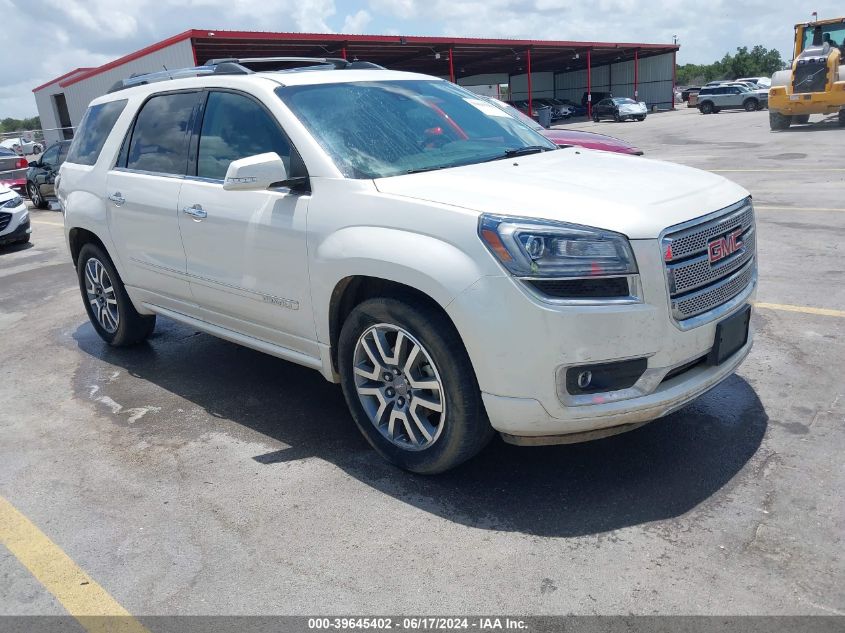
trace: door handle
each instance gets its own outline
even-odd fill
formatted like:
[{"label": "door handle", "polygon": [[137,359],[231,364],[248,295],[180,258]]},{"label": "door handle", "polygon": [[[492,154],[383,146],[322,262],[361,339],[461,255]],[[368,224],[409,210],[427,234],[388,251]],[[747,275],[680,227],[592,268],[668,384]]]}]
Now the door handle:
[{"label": "door handle", "polygon": [[125,203],[125,199],[120,192],[116,192],[108,196],[108,199],[113,202],[115,206],[121,206]]},{"label": "door handle", "polygon": [[186,214],[191,216],[195,221],[199,221],[207,217],[207,212],[203,210],[202,206],[198,204],[195,204],[191,206],[187,206],[182,209],[182,212]]}]

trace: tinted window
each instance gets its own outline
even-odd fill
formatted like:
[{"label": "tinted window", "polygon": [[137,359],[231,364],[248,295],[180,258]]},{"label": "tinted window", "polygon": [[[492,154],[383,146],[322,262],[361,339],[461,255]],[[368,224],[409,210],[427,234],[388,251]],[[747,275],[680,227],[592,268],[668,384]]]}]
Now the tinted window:
[{"label": "tinted window", "polygon": [[699,92],[700,96],[701,95],[713,94],[714,90],[713,88],[702,88]]},{"label": "tinted window", "polygon": [[77,131],[67,156],[67,162],[88,165],[94,165],[97,161],[104,144],[116,121],[126,105],[127,100],[119,100],[89,107],[86,112]]},{"label": "tinted window", "polygon": [[68,153],[70,143],[64,142],[59,145],[59,153],[57,161],[57,165],[61,165],[66,160]]},{"label": "tinted window", "polygon": [[128,151],[127,168],[158,173],[181,175],[186,173],[188,155],[189,127],[198,93],[176,93],[153,97],[145,103],[136,120]]},{"label": "tinted window", "polygon": [[224,92],[213,92],[208,96],[199,143],[197,173],[201,177],[223,180],[229,165],[232,161],[262,153],[275,152],[281,157],[286,167],[290,172],[290,145],[273,118],[256,102],[246,96]]},{"label": "tinted window", "polygon": [[57,167],[58,163],[59,145],[53,145],[41,156],[40,162],[43,167]]}]

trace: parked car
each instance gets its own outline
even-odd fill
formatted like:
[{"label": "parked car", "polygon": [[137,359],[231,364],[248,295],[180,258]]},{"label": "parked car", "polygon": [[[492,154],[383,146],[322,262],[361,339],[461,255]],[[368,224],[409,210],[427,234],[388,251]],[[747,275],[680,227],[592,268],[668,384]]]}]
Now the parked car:
[{"label": "parked car", "polygon": [[749,82],[753,84],[759,88],[765,88],[767,89],[771,87],[771,78],[762,76],[760,77],[754,77],[738,78],[737,81],[745,82]]},{"label": "parked car", "polygon": [[9,244],[30,242],[31,230],[27,207],[22,197],[16,192],[5,186],[0,186],[0,246]]},{"label": "parked car", "polygon": [[592,120],[598,123],[601,119],[610,118],[618,122],[630,119],[640,121],[644,121],[647,115],[647,108],[645,102],[638,102],[632,99],[623,97],[617,97],[604,99],[595,104],[592,109]]},{"label": "parked car", "polygon": [[732,86],[737,86],[746,88],[756,96],[759,102],[758,105],[758,109],[762,109],[768,106],[768,94],[769,90],[768,88],[760,87],[756,84],[747,81],[743,82],[738,81],[736,82],[731,82],[723,85]]},{"label": "parked car", "polygon": [[27,159],[19,155],[12,150],[5,148],[0,148],[0,186],[8,187],[20,195],[24,195],[26,188],[26,174],[28,163]]},{"label": "parked car", "polygon": [[689,86],[691,87],[684,88],[681,92],[681,98],[683,102],[688,102],[691,93],[700,91],[701,87],[699,86]]},{"label": "parked car", "polygon": [[67,140],[57,142],[50,146],[37,161],[30,162],[26,175],[26,191],[34,206],[41,209],[47,209],[51,200],[55,200],[54,184],[60,168],[66,159],[71,141]]},{"label": "parked car", "polygon": [[504,102],[491,97],[485,97],[486,100],[503,109],[509,114],[541,134],[560,147],[578,146],[593,149],[635,155],[643,155],[643,151],[636,147],[620,139],[606,135],[583,131],[567,129],[547,129],[523,113]]},{"label": "parked car", "polygon": [[[610,92],[590,92],[591,99],[589,100],[592,104],[594,106],[603,99],[610,98],[613,96]],[[586,109],[588,102],[588,93],[584,92],[582,96],[581,104]]]},{"label": "parked car", "polygon": [[760,107],[761,101],[757,94],[743,86],[733,85],[720,85],[702,88],[698,95],[698,108],[702,114],[716,113],[723,109],[743,109],[750,112],[756,110]]},{"label": "parked car", "polygon": [[559,101],[563,104],[569,106],[572,110],[571,116],[576,117],[586,116],[586,107],[583,105],[577,104],[573,101],[569,99],[560,99]]},{"label": "parked car", "polygon": [[12,150],[19,155],[26,155],[39,154],[43,149],[43,144],[33,140],[28,141],[19,137],[15,137],[0,141],[0,147]]},{"label": "parked car", "polygon": [[141,342],[153,331],[157,315],[314,369],[341,386],[357,428],[383,457],[403,468],[420,473],[442,472],[473,456],[498,430],[508,442],[531,445],[584,440],[621,432],[678,409],[729,377],[750,351],[749,317],[756,289],[753,206],[748,191],[724,177],[677,164],[558,146],[462,87],[436,77],[371,68],[340,60],[308,69],[251,72],[235,59],[215,69],[170,70],[127,80],[90,104],[60,172],[58,191],[69,252],[76,267],[83,304],[95,332],[115,348]]}]

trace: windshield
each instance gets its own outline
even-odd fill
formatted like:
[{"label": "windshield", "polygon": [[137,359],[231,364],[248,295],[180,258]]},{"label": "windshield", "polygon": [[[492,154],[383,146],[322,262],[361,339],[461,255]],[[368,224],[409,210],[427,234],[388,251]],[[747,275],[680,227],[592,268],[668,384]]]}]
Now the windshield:
[{"label": "windshield", "polygon": [[[821,25],[823,43],[828,41],[832,46],[843,47],[845,40],[845,23],[839,23]],[[814,32],[814,27],[804,28],[804,39],[801,48],[801,52],[812,44]]]},{"label": "windshield", "polygon": [[524,113],[510,105],[494,98],[484,98],[506,112],[516,119],[535,130],[539,132],[545,129],[536,121]]},{"label": "windshield", "polygon": [[476,163],[512,156],[514,151],[535,149],[539,151],[556,149],[555,145],[496,106],[449,82],[433,80],[374,81],[278,87],[276,93],[329,155],[343,174],[351,178],[378,178]]},{"label": "windshield", "polygon": [[613,101],[617,104],[621,105],[630,104],[636,104],[637,102],[632,99],[628,98],[614,98]]}]

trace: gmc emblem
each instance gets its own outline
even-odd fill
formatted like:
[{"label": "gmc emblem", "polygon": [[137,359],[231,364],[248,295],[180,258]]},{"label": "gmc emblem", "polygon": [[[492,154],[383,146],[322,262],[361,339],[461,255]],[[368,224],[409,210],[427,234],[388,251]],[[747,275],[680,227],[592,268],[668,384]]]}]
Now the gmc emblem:
[{"label": "gmc emblem", "polygon": [[738,228],[727,235],[713,240],[708,243],[708,259],[711,264],[715,263],[731,255],[741,249],[743,245],[741,238],[743,232],[743,228]]}]

